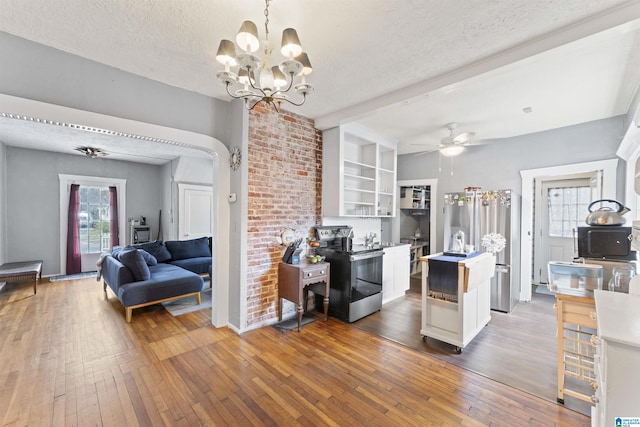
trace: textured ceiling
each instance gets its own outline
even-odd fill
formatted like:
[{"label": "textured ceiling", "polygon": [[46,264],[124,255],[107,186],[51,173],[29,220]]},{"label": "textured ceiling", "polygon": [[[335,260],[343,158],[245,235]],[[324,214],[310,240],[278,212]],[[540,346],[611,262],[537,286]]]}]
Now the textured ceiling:
[{"label": "textured ceiling", "polygon": [[[294,111],[315,119],[321,129],[354,119],[399,140],[401,152],[419,151],[446,135],[443,125],[457,120],[463,128],[475,131],[480,140],[516,135],[625,113],[639,81],[638,26],[633,23],[592,37],[586,37],[640,17],[639,1],[605,0],[513,0],[507,1],[441,0],[272,0],[270,8],[270,38],[277,46],[283,27],[295,27],[315,69],[309,80],[316,87],[306,104]],[[258,24],[259,33],[264,34],[264,3],[258,0],[114,0],[108,1],[64,0],[0,0],[0,30],[52,47],[155,80],[217,98],[229,99],[214,74],[221,68],[213,58],[220,38],[233,39],[242,21],[249,18]],[[531,106],[534,112],[523,119],[522,107]]]}]

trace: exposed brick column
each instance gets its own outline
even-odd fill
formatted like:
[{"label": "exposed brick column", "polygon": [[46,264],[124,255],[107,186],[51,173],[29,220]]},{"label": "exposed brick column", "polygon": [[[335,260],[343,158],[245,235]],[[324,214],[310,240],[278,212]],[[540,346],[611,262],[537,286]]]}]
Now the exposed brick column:
[{"label": "exposed brick column", "polygon": [[248,255],[247,326],[264,323],[277,316],[277,272],[284,248],[275,241],[284,227],[292,227],[299,237],[306,237],[310,234],[312,227],[321,222],[322,164],[322,133],[314,127],[313,120],[284,111],[280,113],[258,106],[249,114],[249,137],[247,158],[249,175],[248,208]]}]

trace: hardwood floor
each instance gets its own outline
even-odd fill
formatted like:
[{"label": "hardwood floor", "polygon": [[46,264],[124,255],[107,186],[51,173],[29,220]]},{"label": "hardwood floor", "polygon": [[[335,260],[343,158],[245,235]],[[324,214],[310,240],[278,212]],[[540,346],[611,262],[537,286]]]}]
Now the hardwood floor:
[{"label": "hardwood floor", "polygon": [[282,333],[269,326],[239,336],[226,328],[216,329],[210,325],[210,309],[174,317],[158,305],[135,310],[131,325],[124,322],[124,309],[110,291],[106,300],[100,283],[92,279],[43,283],[34,296],[28,283],[8,284],[0,293],[0,425],[7,426],[63,425],[76,426],[155,426],[236,425],[247,426],[304,425],[433,426],[468,425],[514,426],[589,426],[589,418],[428,355],[333,319],[306,324],[300,332]]},{"label": "hardwood floor", "polygon": [[[420,334],[421,320],[421,280],[414,277],[411,280],[411,288],[404,297],[384,305],[382,310],[353,324],[357,327],[376,334],[503,383],[543,398],[551,402],[556,402],[557,394],[557,361],[556,318],[553,306],[556,300],[554,296],[534,293],[531,303],[519,303],[511,313],[491,312],[492,320],[465,349],[461,354],[456,354],[454,346],[429,338],[425,342]],[[590,415],[591,404],[571,397],[565,397],[565,407]],[[567,385],[572,389],[590,395],[594,393],[588,383],[567,378]]]}]

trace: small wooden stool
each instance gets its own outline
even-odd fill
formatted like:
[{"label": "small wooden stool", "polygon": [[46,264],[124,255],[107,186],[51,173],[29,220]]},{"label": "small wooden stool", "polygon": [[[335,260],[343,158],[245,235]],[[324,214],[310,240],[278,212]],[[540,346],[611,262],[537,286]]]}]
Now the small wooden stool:
[{"label": "small wooden stool", "polygon": [[0,282],[10,282],[29,281],[33,281],[34,296],[37,292],[37,287],[36,287],[38,280],[42,278],[42,268],[43,262],[41,259],[36,261],[15,262],[2,264],[0,267]]}]

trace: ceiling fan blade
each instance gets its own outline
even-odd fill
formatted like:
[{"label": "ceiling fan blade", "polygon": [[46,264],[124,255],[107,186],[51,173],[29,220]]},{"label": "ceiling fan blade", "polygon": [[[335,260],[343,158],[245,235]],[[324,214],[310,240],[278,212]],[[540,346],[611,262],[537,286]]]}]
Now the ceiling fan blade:
[{"label": "ceiling fan blade", "polygon": [[475,134],[474,132],[470,132],[466,131],[459,134],[455,136],[452,140],[455,143],[464,143],[470,140]]}]

